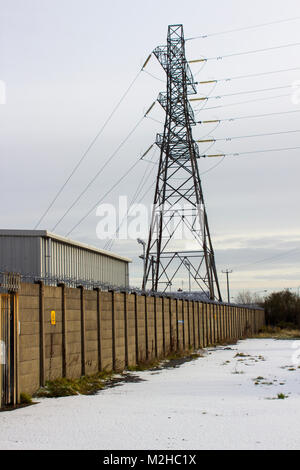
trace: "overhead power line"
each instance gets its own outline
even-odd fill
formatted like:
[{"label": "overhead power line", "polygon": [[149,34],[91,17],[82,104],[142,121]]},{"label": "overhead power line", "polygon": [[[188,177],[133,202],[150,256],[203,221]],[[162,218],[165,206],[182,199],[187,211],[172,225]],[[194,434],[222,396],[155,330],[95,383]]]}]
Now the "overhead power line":
[{"label": "overhead power line", "polygon": [[300,17],[295,17],[291,18],[288,18],[283,20],[279,20],[265,23],[258,24],[244,27],[237,28],[229,30],[222,31],[211,33],[203,34],[201,35],[188,38],[185,40],[188,41],[198,39],[204,39],[215,36],[228,34],[237,32],[241,32],[259,28],[264,27],[270,26],[283,23],[291,22],[295,21],[300,20]]},{"label": "overhead power line", "polygon": [[275,46],[267,48],[238,52],[237,53],[225,54],[220,56],[190,60],[189,63],[191,64],[195,63],[211,61],[216,60],[221,60],[227,58],[252,54],[265,52],[269,51],[276,50],[293,47],[300,46],[300,43],[289,43],[291,44],[286,44],[278,46]]},{"label": "overhead power line", "polygon": [[252,151],[244,152],[226,153],[202,155],[201,154],[199,158],[216,157],[220,157],[237,156],[254,154],[263,153],[277,152],[284,151],[288,151],[300,149],[300,147],[291,147],[289,148],[283,148],[269,149]]},{"label": "overhead power line", "polygon": [[47,208],[38,221],[34,227],[35,230],[39,226],[55,203],[75,173],[81,165],[96,142],[102,134],[109,123],[127,96],[142,72],[147,65],[152,55],[150,54],[143,65],[141,69],[134,78],[125,91],[109,115],[100,129],[92,140],[83,154],[63,184],[59,189]]},{"label": "overhead power line", "polygon": [[236,106],[236,105],[252,103],[256,102],[263,101],[285,97],[290,97],[290,94],[282,94],[280,95],[272,96],[270,97],[260,98],[244,101],[222,105],[211,107],[206,107],[199,110],[194,113],[198,114],[200,112],[215,109],[219,109],[225,107]]},{"label": "overhead power line", "polygon": [[202,140],[198,140],[195,142],[201,143],[205,143],[223,141],[229,141],[242,139],[249,138],[254,138],[267,136],[271,136],[287,134],[298,133],[300,132],[300,130],[291,130],[287,131],[284,131],[269,133],[256,134],[239,136],[230,137],[222,138],[216,138]]},{"label": "overhead power line", "polygon": [[237,120],[268,117],[282,115],[290,114],[295,113],[299,113],[300,109],[298,110],[299,109],[296,110],[279,112],[267,113],[263,114],[251,115],[241,116],[228,118],[224,119],[208,120],[198,121],[197,124],[212,124],[226,122],[233,122]]},{"label": "overhead power line", "polygon": [[299,248],[294,248],[292,249],[287,251],[283,253],[279,254],[269,257],[259,260],[253,262],[248,264],[242,265],[240,265],[234,268],[236,270],[247,267],[251,266],[276,259],[290,255],[290,254],[299,252],[300,250]]},{"label": "overhead power line", "polygon": [[234,77],[229,77],[218,79],[212,79],[204,81],[200,81],[196,82],[195,81],[196,85],[205,85],[214,83],[227,82],[243,79],[253,78],[262,76],[266,76],[274,74],[284,73],[293,71],[300,70],[300,67],[296,67],[294,68],[282,69],[273,71],[257,73],[253,74],[242,75]]},{"label": "overhead power line", "polygon": [[64,219],[83,196],[96,180],[104,170],[112,161],[117,155],[120,150],[129,139],[134,132],[142,122],[145,116],[142,116],[133,128],[125,138],[118,146],[114,152],[107,158],[105,162],[85,187],[79,195],[73,202],[60,218],[52,229],[53,232]]},{"label": "overhead power line", "polygon": [[204,97],[194,98],[192,98],[188,101],[192,102],[201,101],[206,101],[212,99],[220,99],[233,96],[237,96],[246,94],[250,94],[276,90],[283,89],[291,88],[293,86],[291,85],[285,85],[287,86],[273,87],[261,89],[251,90],[221,95]]},{"label": "overhead power line", "polygon": [[89,211],[78,221],[66,235],[67,238],[85,219],[97,208],[97,207],[100,203],[104,201],[107,196],[128,176],[128,174],[132,172],[133,170],[141,160],[139,159],[125,172],[109,190],[105,193]]}]

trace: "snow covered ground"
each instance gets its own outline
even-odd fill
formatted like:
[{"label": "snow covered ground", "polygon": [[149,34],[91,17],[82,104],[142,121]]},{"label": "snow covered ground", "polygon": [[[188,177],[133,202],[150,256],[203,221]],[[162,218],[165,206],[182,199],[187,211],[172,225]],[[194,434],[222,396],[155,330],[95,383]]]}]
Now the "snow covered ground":
[{"label": "snow covered ground", "polygon": [[[0,413],[0,449],[144,449],[148,450],[179,449],[300,449],[300,368],[294,365],[293,360],[300,348],[300,342],[263,339],[241,341],[227,350],[223,347],[207,350],[205,356],[174,369],[165,369],[159,372],[142,372],[137,374],[144,381],[137,383],[126,383],[120,386],[102,391],[96,396],[83,396],[54,399],[44,399],[37,405],[10,412]],[[277,399],[278,394],[288,395],[286,399]]]}]

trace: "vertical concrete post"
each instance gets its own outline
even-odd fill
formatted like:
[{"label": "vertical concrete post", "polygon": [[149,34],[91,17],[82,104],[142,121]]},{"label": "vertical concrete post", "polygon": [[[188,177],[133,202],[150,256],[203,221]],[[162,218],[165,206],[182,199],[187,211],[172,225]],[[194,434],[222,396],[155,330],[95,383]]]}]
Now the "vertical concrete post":
[{"label": "vertical concrete post", "polygon": [[220,325],[219,318],[218,305],[214,304],[214,316],[216,324],[216,330],[215,328],[216,333],[215,338],[215,343],[218,343],[220,338]]},{"label": "vertical concrete post", "polygon": [[[155,295],[154,300],[154,331],[155,349],[155,358],[159,357],[158,356],[157,337],[157,298]],[[165,353],[165,334],[163,330],[163,349]],[[162,309],[163,323],[164,325],[164,302],[162,305]]]},{"label": "vertical concrete post", "polygon": [[42,388],[45,384],[45,340],[44,317],[44,284],[43,280],[38,282],[39,286],[39,328],[40,340],[39,344],[40,354],[39,353],[40,359],[40,385]]},{"label": "vertical concrete post", "polygon": [[201,305],[202,315],[203,333],[203,345],[205,348],[208,344],[207,322],[206,313],[206,304],[202,302]]},{"label": "vertical concrete post", "polygon": [[219,343],[221,338],[221,320],[220,316],[219,305],[217,304],[215,304],[215,308],[217,323],[217,329],[216,342]]},{"label": "vertical concrete post", "polygon": [[148,335],[148,312],[147,305],[148,307],[147,301],[147,297],[148,296],[144,295],[145,303],[144,301],[145,324],[145,338],[146,356],[146,360],[150,359],[149,358],[149,352]]},{"label": "vertical concrete post", "polygon": [[61,298],[62,320],[62,375],[63,377],[67,377],[67,329],[66,308],[66,303],[65,284],[63,283],[57,285],[61,288]]},{"label": "vertical concrete post", "polygon": [[226,326],[226,337],[227,341],[230,340],[230,329],[229,312],[229,308],[226,304],[224,307],[225,320]]},{"label": "vertical concrete post", "polygon": [[220,321],[220,341],[223,342],[224,336],[224,330],[223,313],[223,306],[219,304],[218,306]]},{"label": "vertical concrete post", "polygon": [[[15,332],[14,330],[15,338],[15,382],[16,388],[15,386],[16,394],[16,403],[20,403],[20,371],[19,367],[20,357],[20,348],[19,335],[20,331],[19,324],[20,326],[19,319],[19,298],[18,294],[14,293],[13,296],[14,307],[15,323]],[[1,390],[1,384],[0,386],[0,392]],[[0,301],[1,303],[1,298]],[[1,333],[0,336],[1,338]],[[1,404],[0,407],[1,409]]]},{"label": "vertical concrete post", "polygon": [[183,329],[182,327],[183,333],[183,349],[184,351],[186,346],[185,341],[185,317],[184,313],[185,309],[185,302],[182,298],[181,303],[182,301],[182,325]]},{"label": "vertical concrete post", "polygon": [[215,329],[216,334],[215,335],[215,343],[218,343],[220,339],[220,326],[218,306],[217,304],[214,304],[214,315],[216,328]]},{"label": "vertical concrete post", "polygon": [[244,327],[244,308],[239,308],[239,337],[241,338],[243,337],[245,332]]},{"label": "vertical concrete post", "polygon": [[204,313],[205,327],[206,345],[207,347],[210,344],[209,329],[210,328],[208,318],[208,304],[206,303],[203,304]]},{"label": "vertical concrete post", "polygon": [[200,301],[199,306],[200,321],[201,329],[200,335],[201,339],[201,346],[202,348],[206,347],[207,343],[206,340],[206,329],[205,314],[205,310],[204,303]]},{"label": "vertical concrete post", "polygon": [[165,306],[165,300],[163,297],[162,302],[162,326],[163,344],[163,349],[164,355],[166,352],[166,346],[165,329],[165,317],[166,313]]},{"label": "vertical concrete post", "polygon": [[226,338],[225,327],[224,308],[223,305],[221,305],[219,306],[220,310],[221,324],[221,337],[223,343]]},{"label": "vertical concrete post", "polygon": [[137,300],[137,293],[133,293],[134,297],[134,309],[135,327],[135,349],[136,361],[136,365],[138,365],[139,361],[139,348],[138,329],[138,319]]},{"label": "vertical concrete post", "polygon": [[86,373],[86,344],[85,323],[85,306],[84,287],[82,286],[77,286],[80,290],[80,297],[81,327],[81,374],[83,377]]},{"label": "vertical concrete post", "polygon": [[238,337],[237,328],[237,307],[234,307],[234,317],[235,333],[235,339],[239,338]]},{"label": "vertical concrete post", "polygon": [[179,326],[178,309],[178,299],[176,299],[176,330],[176,342],[177,350],[178,352],[180,348],[179,343]]},{"label": "vertical concrete post", "polygon": [[129,364],[128,357],[128,295],[125,291],[124,294],[124,337],[125,357],[125,367],[127,368]]},{"label": "vertical concrete post", "polygon": [[97,288],[93,290],[95,290],[97,294],[97,353],[98,369],[99,373],[102,369],[102,357],[101,338],[101,307],[100,290],[101,289]]},{"label": "vertical concrete post", "polygon": [[209,323],[210,327],[209,332],[210,330],[210,344],[213,344],[214,342],[214,322],[212,308],[212,304],[208,303],[210,304],[207,304],[208,312]]},{"label": "vertical concrete post", "polygon": [[191,346],[191,307],[191,303],[188,299],[187,304],[187,310],[188,328],[188,347],[190,350]]},{"label": "vertical concrete post", "polygon": [[112,365],[113,371],[116,371],[116,334],[115,315],[115,292],[113,291],[111,291],[111,295],[112,313]]},{"label": "vertical concrete post", "polygon": [[199,301],[197,301],[197,308],[198,326],[198,347],[200,348],[202,347],[201,334],[202,328],[200,316],[200,311],[201,305]]},{"label": "vertical concrete post", "polygon": [[192,310],[193,326],[193,346],[195,350],[196,347],[196,335],[195,326],[196,328],[195,321],[195,301],[192,301]]},{"label": "vertical concrete post", "polygon": [[[168,299],[169,309],[169,331],[170,339],[169,346],[170,344],[169,351],[173,351],[174,349],[174,344],[173,325],[173,317],[172,306],[172,302],[171,298]],[[165,352],[166,354],[166,351]]]}]

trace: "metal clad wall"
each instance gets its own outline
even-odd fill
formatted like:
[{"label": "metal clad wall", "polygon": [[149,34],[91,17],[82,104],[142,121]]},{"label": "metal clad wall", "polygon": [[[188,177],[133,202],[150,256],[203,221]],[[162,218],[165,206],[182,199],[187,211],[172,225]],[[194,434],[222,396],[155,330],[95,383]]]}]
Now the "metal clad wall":
[{"label": "metal clad wall", "polygon": [[25,236],[8,234],[10,235],[0,235],[0,270],[4,270],[26,274],[32,274],[36,276],[52,276],[60,278],[72,278],[77,280],[101,282],[117,286],[129,286],[128,265],[128,261],[108,256],[104,253],[95,252],[91,250],[75,244],[64,242],[51,237],[28,235]]},{"label": "metal clad wall", "polygon": [[36,273],[40,271],[40,259],[39,238],[35,237],[26,237],[18,236],[14,237],[8,236],[0,236],[0,265],[2,270],[7,270],[15,272],[28,273]]},{"label": "metal clad wall", "polygon": [[61,277],[68,277],[75,278],[79,280],[92,280],[119,286],[128,286],[128,263],[105,255],[86,250],[84,248],[66,244],[56,240],[50,240],[46,238],[41,238],[42,275],[53,275]]}]

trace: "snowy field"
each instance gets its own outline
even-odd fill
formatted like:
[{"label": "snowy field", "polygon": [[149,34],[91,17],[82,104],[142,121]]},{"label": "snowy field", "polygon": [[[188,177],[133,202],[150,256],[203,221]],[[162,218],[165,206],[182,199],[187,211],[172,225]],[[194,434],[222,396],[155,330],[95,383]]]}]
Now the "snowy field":
[{"label": "snowy field", "polygon": [[[125,383],[120,386],[102,391],[98,395],[89,397],[85,396],[40,400],[40,404],[10,412],[0,413],[0,449],[140,449],[144,450],[179,449],[300,449],[300,368],[294,365],[293,356],[297,356],[297,342],[257,339],[243,341],[227,349],[223,347],[207,350],[204,357],[172,369],[167,369],[157,372],[141,372],[137,374],[143,381],[136,383]],[[287,399],[278,399],[278,394],[287,395]]]}]

